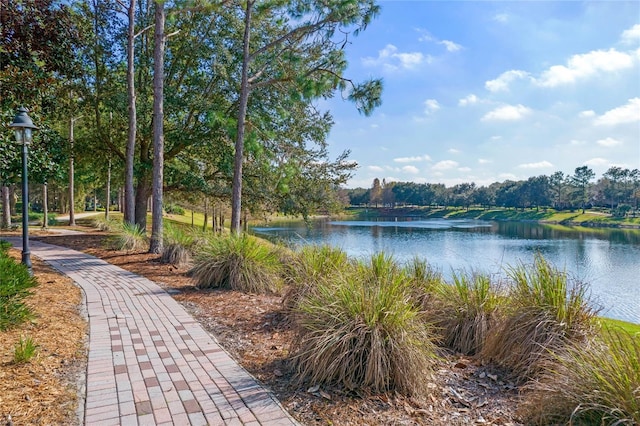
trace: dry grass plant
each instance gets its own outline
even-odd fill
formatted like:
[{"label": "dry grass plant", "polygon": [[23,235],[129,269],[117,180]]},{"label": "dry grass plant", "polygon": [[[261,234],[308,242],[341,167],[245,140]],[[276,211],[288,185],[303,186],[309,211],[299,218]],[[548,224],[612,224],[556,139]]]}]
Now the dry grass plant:
[{"label": "dry grass plant", "polygon": [[533,266],[520,265],[509,269],[509,276],[513,282],[508,301],[510,309],[505,318],[489,335],[480,356],[486,360],[490,360],[512,371],[511,379],[520,384],[535,377],[541,370],[543,362],[549,359],[549,353],[558,353],[571,342],[583,342],[594,333],[594,319],[597,311],[590,307],[585,284],[576,281],[570,285],[566,273],[558,270],[546,261],[541,255],[536,254]]},{"label": "dry grass plant", "polygon": [[411,395],[426,395],[436,350],[431,334],[421,318],[419,311],[412,302],[411,281],[400,269],[391,257],[381,254],[372,256],[370,263],[360,263],[353,273],[334,274],[332,282],[321,282],[315,291],[306,295],[296,309],[297,336],[292,346],[293,359],[296,370],[296,378],[299,383],[338,385],[347,389],[364,389],[376,392],[392,390]]},{"label": "dry grass plant", "polygon": [[640,425],[640,334],[633,335],[621,329],[602,330],[601,337],[584,344],[571,345],[565,350],[554,354],[551,360],[546,363],[541,378],[528,386],[529,391],[521,407],[522,416],[530,423],[540,425],[556,424],[589,425]]},{"label": "dry grass plant", "polygon": [[286,279],[288,286],[283,297],[283,304],[288,309],[294,309],[303,298],[310,292],[314,291],[319,283],[330,281],[334,275],[347,272],[353,267],[353,263],[343,250],[326,245],[312,245],[305,246],[295,253],[291,260],[287,265],[286,270]]},{"label": "dry grass plant", "polygon": [[459,272],[453,274],[453,284],[443,283],[435,288],[436,298],[428,309],[428,317],[442,333],[444,346],[467,355],[474,355],[481,351],[490,332],[498,323],[500,312],[501,303],[504,299],[491,280],[490,276],[484,274]]},{"label": "dry grass plant", "polygon": [[191,262],[191,253],[197,241],[197,235],[191,230],[186,230],[181,226],[166,224],[164,227],[163,240],[164,244],[160,259],[161,263],[177,265],[177,266],[186,265]]},{"label": "dry grass plant", "polygon": [[125,222],[118,222],[116,228],[116,234],[111,237],[110,242],[113,248],[120,251],[127,251],[136,252],[146,250],[148,250],[148,240],[145,234],[144,230],[140,229],[136,224],[132,224]]},{"label": "dry grass plant", "polygon": [[256,238],[242,233],[242,236],[212,236],[198,251],[195,256],[194,265],[191,270],[191,276],[195,280],[197,288],[226,288],[244,292],[261,294],[268,293],[276,293],[281,290],[282,282],[280,273],[282,268],[277,251],[268,244],[260,241]]}]

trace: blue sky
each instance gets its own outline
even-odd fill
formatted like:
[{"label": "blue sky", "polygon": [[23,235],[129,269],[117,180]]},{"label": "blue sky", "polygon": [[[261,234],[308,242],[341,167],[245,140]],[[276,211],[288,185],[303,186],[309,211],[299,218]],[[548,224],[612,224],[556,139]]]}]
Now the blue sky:
[{"label": "blue sky", "polygon": [[360,166],[347,187],[370,187],[374,179],[454,184],[473,181],[480,185],[509,179],[516,180],[560,171],[571,174],[577,166],[589,165],[599,178],[609,167],[640,168],[640,2],[608,1],[597,2],[557,1],[500,2],[478,1],[388,1],[380,1],[381,15],[358,37],[350,39],[347,55],[349,62],[348,77],[357,81],[380,76],[384,81],[383,104],[369,117],[360,116],[353,105],[337,97],[320,103],[319,107],[331,109],[335,123],[329,138],[330,149],[334,156],[348,148]]}]

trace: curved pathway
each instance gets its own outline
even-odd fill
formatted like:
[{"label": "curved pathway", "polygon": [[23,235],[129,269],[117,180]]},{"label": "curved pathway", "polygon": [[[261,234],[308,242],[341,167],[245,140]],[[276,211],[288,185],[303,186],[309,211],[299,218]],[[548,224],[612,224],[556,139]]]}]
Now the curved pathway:
[{"label": "curved pathway", "polygon": [[[95,257],[66,248],[34,241],[30,245],[32,253],[72,279],[84,291],[89,322],[89,348],[83,421],[87,425],[279,425],[293,425],[297,424],[283,409],[273,395],[266,390],[222,349],[215,339],[166,292],[152,281],[117,267]],[[22,245],[20,239],[3,237],[18,247]]]}]

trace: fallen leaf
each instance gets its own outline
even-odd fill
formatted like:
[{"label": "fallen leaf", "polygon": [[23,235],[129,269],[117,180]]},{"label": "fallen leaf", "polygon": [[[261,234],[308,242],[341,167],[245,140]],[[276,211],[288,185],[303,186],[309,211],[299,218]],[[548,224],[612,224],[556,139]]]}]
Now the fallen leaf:
[{"label": "fallen leaf", "polygon": [[310,393],[317,393],[320,388],[320,386],[318,384],[307,389],[307,392]]}]

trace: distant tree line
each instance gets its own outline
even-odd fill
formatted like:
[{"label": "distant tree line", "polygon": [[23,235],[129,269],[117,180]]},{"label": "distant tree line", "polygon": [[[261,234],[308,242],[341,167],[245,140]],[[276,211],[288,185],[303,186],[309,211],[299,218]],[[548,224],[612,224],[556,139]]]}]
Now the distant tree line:
[{"label": "distant tree line", "polygon": [[594,183],[595,173],[587,166],[577,167],[572,175],[558,171],[549,176],[543,175],[531,177],[527,180],[496,182],[488,186],[478,186],[474,183],[463,183],[448,187],[443,184],[407,182],[388,182],[375,178],[371,188],[359,188],[346,190],[351,205],[378,207],[415,206],[436,206],[469,208],[474,205],[489,209],[495,207],[522,209],[531,208],[553,208],[557,210],[570,210],[597,207],[609,209],[614,216],[625,216],[637,212],[640,199],[640,170],[636,169],[631,170],[618,167],[611,167]]}]

